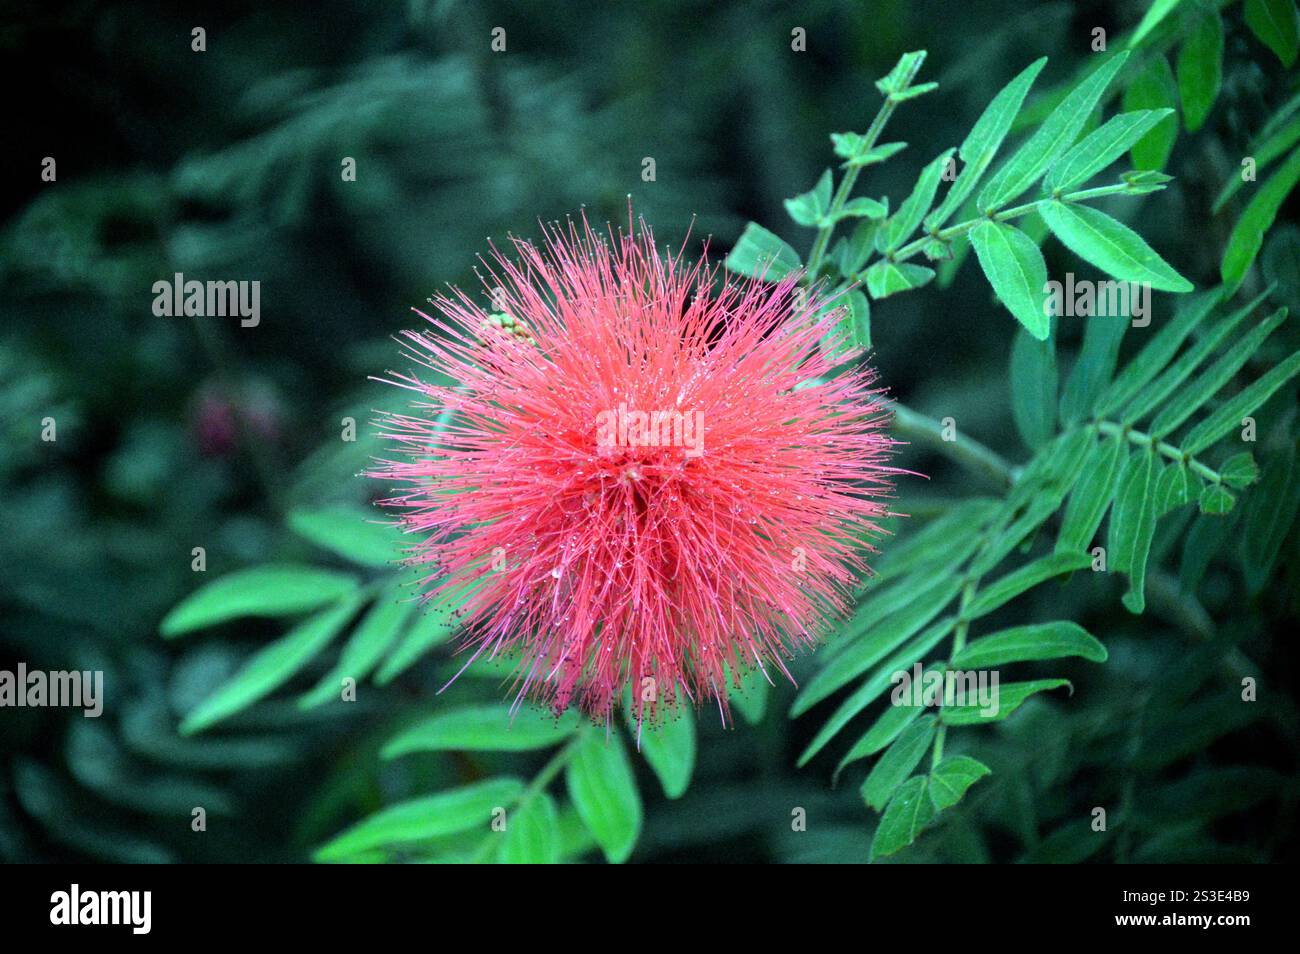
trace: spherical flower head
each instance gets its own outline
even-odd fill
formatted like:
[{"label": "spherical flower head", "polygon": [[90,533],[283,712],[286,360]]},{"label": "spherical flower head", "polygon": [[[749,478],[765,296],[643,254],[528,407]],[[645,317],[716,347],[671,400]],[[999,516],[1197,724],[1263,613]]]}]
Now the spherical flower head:
[{"label": "spherical flower head", "polygon": [[431,299],[436,311],[423,331],[404,333],[409,355],[442,378],[436,384],[415,373],[390,379],[418,396],[410,413],[387,414],[379,425],[400,459],[379,461],[370,473],[403,489],[385,501],[415,540],[408,561],[421,568],[424,597],[459,605],[468,659],[505,656],[514,661],[516,704],[529,696],[560,711],[575,703],[598,720],[608,720],[625,697],[638,724],[686,702],[716,701],[726,721],[728,689],[753,669],[789,676],[785,663],[800,647],[811,647],[848,608],[892,491],[887,415],[866,365],[843,366],[844,344],[836,330],[841,310],[798,287],[797,273],[774,283],[730,276],[703,259],[689,265],[682,252],[659,252],[646,225],[610,236],[596,234],[584,221],[546,230],[542,247],[512,238],[512,255],[494,250],[483,277],[491,303],[486,309],[457,289]]}]

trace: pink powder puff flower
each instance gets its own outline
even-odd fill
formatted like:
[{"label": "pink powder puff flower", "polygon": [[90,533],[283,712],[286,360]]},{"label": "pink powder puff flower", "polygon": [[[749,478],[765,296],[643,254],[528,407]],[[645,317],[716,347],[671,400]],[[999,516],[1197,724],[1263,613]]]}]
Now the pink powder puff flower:
[{"label": "pink powder puff flower", "polygon": [[797,273],[773,283],[729,276],[704,260],[688,265],[681,251],[660,254],[646,225],[604,238],[583,220],[546,230],[542,248],[511,238],[515,261],[495,249],[484,280],[496,311],[489,313],[456,288],[431,300],[438,314],[422,332],[404,332],[407,356],[454,383],[436,384],[395,372],[390,380],[418,396],[409,413],[385,414],[378,423],[401,459],[377,461],[370,473],[405,490],[380,504],[401,511],[400,525],[417,538],[407,562],[420,567],[425,599],[461,603],[464,641],[473,659],[506,655],[515,660],[516,706],[527,696],[561,711],[575,702],[594,719],[608,721],[628,685],[638,723],[682,702],[715,699],[726,722],[728,685],[755,668],[782,672],[796,648],[813,646],[850,604],[891,490],[886,412],[865,364],[836,372],[839,310],[797,288]]}]

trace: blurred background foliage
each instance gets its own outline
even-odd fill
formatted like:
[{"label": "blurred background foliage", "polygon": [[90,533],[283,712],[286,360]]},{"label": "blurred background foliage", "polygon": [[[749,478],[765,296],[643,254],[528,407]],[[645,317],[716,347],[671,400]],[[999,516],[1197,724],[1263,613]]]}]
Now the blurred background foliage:
[{"label": "blurred background foliage", "polygon": [[[0,858],[11,860],[287,861],[303,859],[338,831],[387,804],[506,773],[531,778],[545,756],[448,750],[382,759],[384,742],[427,713],[456,662],[436,652],[361,688],[357,703],[305,708],[278,694],[203,734],[181,735],[179,723],[283,627],[242,619],[186,640],[160,640],[159,620],[197,585],[191,549],[206,548],[206,580],[266,561],[311,563],[357,572],[285,525],[291,514],[362,505],[379,491],[355,477],[377,448],[366,422],[399,396],[367,379],[399,361],[391,335],[414,324],[410,310],[446,281],[476,288],[473,264],[487,243],[585,207],[593,220],[626,220],[628,194],[664,242],[710,236],[717,256],[752,219],[807,247],[780,203],[815,180],[829,160],[829,132],[864,128],[879,104],[874,85],[904,50],[928,49],[925,78],[941,87],[894,118],[888,138],[911,142],[908,158],[871,169],[870,195],[906,196],[921,161],[960,141],[986,103],[1024,64],[1049,55],[1043,90],[1062,89],[1087,61],[1096,26],[1117,37],[1140,21],[1148,3],[898,2],[539,4],[443,0],[161,4],[87,1],[5,5],[0,41],[8,87],[29,106],[9,144],[0,251],[0,668],[104,669],[108,703],[100,720],[59,709],[5,709],[0,716]],[[1026,618],[1077,619],[1108,645],[1108,663],[1067,665],[1075,696],[1030,700],[1013,720],[963,737],[995,774],[897,860],[1294,860],[1297,772],[1296,541],[1287,521],[1275,570],[1246,586],[1226,519],[1191,582],[1153,572],[1148,615],[1130,616],[1104,581],[1038,588]],[[645,809],[634,861],[865,861],[875,825],[853,781],[831,785],[832,758],[794,768],[817,726],[786,718],[795,690],[779,685],[750,723],[724,730],[710,712],[697,715],[699,757],[687,792],[670,800],[640,757],[632,759]],[[1011,323],[974,267],[966,267],[948,284],[877,303],[871,324],[878,367],[895,396],[937,417],[959,408],[961,428],[1018,462],[1028,455],[1007,408]],[[1220,3],[1227,28],[1221,91],[1203,127],[1177,136],[1165,166],[1177,181],[1141,208],[1142,235],[1201,289],[1217,283],[1221,251],[1249,191],[1210,211],[1252,142],[1295,92],[1295,74],[1244,28],[1242,4]],[[151,286],[173,275],[262,281],[262,322],[155,317]],[[970,474],[918,445],[901,462],[933,478],[902,482],[900,507],[920,524],[980,488]],[[1292,198],[1243,287],[1252,296],[1274,281],[1274,303],[1300,307],[1300,253]],[[1259,418],[1281,423],[1260,440],[1278,459],[1295,457],[1295,387],[1283,387]],[[472,672],[440,698],[439,706],[499,700],[499,675]],[[597,857],[566,804],[557,817],[565,857]],[[1257,709],[1223,701],[1243,671],[1262,680]],[[1092,838],[1087,813],[1098,804],[1130,823]],[[406,857],[474,855],[474,847],[436,839]],[[1292,320],[1257,371],[1298,345]],[[1044,247],[1054,277],[1073,267],[1067,251]],[[1288,462],[1274,499],[1287,503],[1299,485]],[[328,668],[315,661],[295,681],[309,688]],[[57,182],[40,181],[42,157],[57,159]],[[1182,550],[1186,522],[1156,546]],[[808,30],[807,52],[791,52],[794,26]],[[195,805],[207,808],[207,832],[190,830]],[[207,52],[191,51],[193,27],[206,29]],[[506,28],[507,52],[489,48],[495,26]],[[358,421],[358,441],[340,440],[344,418]],[[39,440],[44,418],[56,420],[57,442]],[[791,830],[792,808],[806,809],[807,831]],[[340,177],[343,157],[356,159],[356,182]],[[1062,324],[1061,342],[1074,349],[1081,333]],[[655,182],[642,181],[643,158],[655,158]],[[365,570],[376,587],[393,573]],[[1157,295],[1157,321],[1173,307]]]}]

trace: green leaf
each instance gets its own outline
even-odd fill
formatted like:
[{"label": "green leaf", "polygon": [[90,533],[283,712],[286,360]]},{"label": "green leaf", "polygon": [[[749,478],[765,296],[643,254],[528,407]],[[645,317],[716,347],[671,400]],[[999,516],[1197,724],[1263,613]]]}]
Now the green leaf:
[{"label": "green leaf", "polygon": [[[1149,57],[1143,67],[1130,82],[1123,94],[1122,106],[1125,111],[1175,109],[1178,104],[1178,90],[1173,71],[1165,57],[1157,54]],[[1177,138],[1178,126],[1176,115],[1170,114],[1155,124],[1131,149],[1132,162],[1138,170],[1159,170],[1163,168]]]},{"label": "green leaf", "polygon": [[294,627],[289,633],[256,652],[235,675],[190,711],[180,726],[181,733],[188,735],[202,730],[246,708],[269,694],[286,682],[323,649],[343,628],[363,602],[357,594],[348,594],[332,607],[319,613]]},{"label": "green leaf", "polygon": [[1231,511],[1235,503],[1235,497],[1221,484],[1213,483],[1206,486],[1200,495],[1199,506],[1202,513],[1217,516],[1223,515]]},{"label": "green leaf", "polygon": [[1169,182],[1173,181],[1173,177],[1154,170],[1132,170],[1121,173],[1121,180],[1126,186],[1123,195],[1144,195],[1164,189]]},{"label": "green leaf", "polygon": [[895,704],[891,702],[868,730],[841,760],[834,773],[835,779],[850,764],[874,754],[889,745],[915,720],[923,713],[924,707],[904,704]]},{"label": "green leaf", "polygon": [[888,804],[874,835],[871,848],[871,859],[875,859],[891,855],[911,844],[934,816],[935,811],[928,795],[928,779],[924,776],[916,776],[901,784]]},{"label": "green leaf", "polygon": [[406,801],[391,806],[365,819],[316,850],[313,856],[315,861],[339,861],[376,849],[404,846],[477,828],[487,832],[494,810],[506,808],[522,794],[523,786],[518,780],[499,777],[435,795]]},{"label": "green leaf", "polygon": [[1241,309],[1232,313],[1216,324],[1153,381],[1138,392],[1123,410],[1123,422],[1131,423],[1147,415],[1150,411],[1166,402],[1170,395],[1220,344],[1246,316],[1250,314],[1266,295],[1262,295]]},{"label": "green leaf", "polygon": [[[1286,154],[1300,139],[1300,116],[1296,116],[1269,134],[1262,133],[1246,150],[1246,156],[1254,161],[1254,173],[1260,175],[1272,161]],[[1211,211],[1216,215],[1247,182],[1242,173],[1243,169],[1237,169],[1217,196]],[[1300,105],[1300,95],[1291,101]]]},{"label": "green leaf", "polygon": [[1102,393],[1109,384],[1115,369],[1120,345],[1129,324],[1129,317],[1094,315],[1086,321],[1082,348],[1067,379],[1060,403],[1060,418],[1064,424],[1073,424],[1091,417]]},{"label": "green leaf", "polygon": [[927,55],[927,50],[906,52],[901,56],[889,74],[876,81],[875,86],[885,97],[892,97],[908,89],[912,81],[919,71]]},{"label": "green leaf", "polygon": [[1087,206],[1051,201],[1041,204],[1039,210],[1053,233],[1069,248],[1082,258],[1115,277],[1125,281],[1149,283],[1154,289],[1177,292],[1191,291],[1193,286],[1170,266],[1137,234],[1106,214]]},{"label": "green leaf", "polygon": [[799,225],[817,228],[822,222],[823,217],[829,209],[831,203],[833,183],[831,170],[826,169],[812,190],[784,201],[784,206],[792,219]]},{"label": "green leaf", "polygon": [[376,522],[374,514],[361,508],[335,507],[321,510],[296,509],[289,514],[288,525],[299,536],[350,561],[361,565],[381,567],[390,565],[401,558],[401,534],[392,526]]},{"label": "green leaf", "polygon": [[1264,403],[1279,388],[1300,370],[1300,351],[1296,351],[1260,378],[1223,404],[1191,430],[1181,442],[1181,449],[1187,454],[1195,456],[1241,424],[1242,419]]},{"label": "green leaf", "polygon": [[934,737],[937,721],[934,716],[926,715],[906,729],[893,743],[872,769],[861,788],[861,793],[867,805],[877,811],[884,810],[894,793],[916,767],[924,756]]},{"label": "green leaf", "polygon": [[578,727],[578,716],[571,710],[556,718],[548,712],[529,707],[522,708],[512,715],[507,707],[500,705],[484,705],[461,708],[436,714],[417,723],[396,735],[385,744],[380,754],[383,758],[390,759],[417,752],[454,751],[495,751],[516,752],[545,748],[558,744],[571,735]]},{"label": "green leaf", "polygon": [[347,641],[336,665],[307,693],[297,701],[299,708],[310,709],[341,697],[343,679],[350,678],[358,683],[367,676],[396,640],[418,604],[413,600],[391,593],[377,599]]},{"label": "green leaf", "polygon": [[1154,488],[1155,458],[1154,450],[1136,451],[1131,455],[1120,476],[1114,511],[1112,515],[1108,540],[1110,569],[1127,573],[1130,578],[1130,588],[1123,598],[1124,605],[1134,613],[1141,613],[1145,607],[1144,585],[1147,559],[1149,555],[1156,520]]},{"label": "green leaf", "polygon": [[1046,444],[1055,433],[1058,378],[1054,341],[1051,336],[1045,341],[1038,341],[1022,327],[1017,333],[1013,344],[1010,372],[1010,380],[1013,418],[1020,435],[1031,450],[1036,450]]},{"label": "green leaf", "polygon": [[969,756],[960,755],[946,758],[930,772],[929,791],[932,802],[937,810],[942,811],[960,802],[967,790],[981,778],[992,773],[989,767]]},{"label": "green leaf", "polygon": [[874,220],[868,219],[858,223],[849,237],[838,243],[840,248],[839,259],[841,274],[848,276],[856,275],[870,258],[874,250],[879,223]]},{"label": "green leaf", "polygon": [[873,221],[883,219],[888,215],[888,204],[865,197],[859,197],[847,201],[837,212],[829,213],[822,217],[821,224],[824,227],[849,218],[865,218]]},{"label": "green leaf", "polygon": [[419,607],[415,619],[396,647],[380,666],[375,676],[375,682],[379,685],[386,685],[421,658],[427,651],[449,640],[459,627],[459,616],[477,584],[471,583],[462,589],[441,596],[433,602]]},{"label": "green leaf", "polygon": [[1095,445],[1089,454],[1081,476],[1068,502],[1059,538],[1055,548],[1056,552],[1082,552],[1091,543],[1114,496],[1125,445],[1124,439],[1116,435]]},{"label": "green leaf", "polygon": [[907,143],[899,142],[879,144],[871,148],[866,148],[867,138],[859,133],[847,132],[845,133],[832,133],[831,137],[835,154],[847,160],[841,166],[845,168],[865,166],[883,162],[906,147]]},{"label": "green leaf", "polygon": [[1153,0],[1146,13],[1133,34],[1129,39],[1127,46],[1131,49],[1139,45],[1146,36],[1169,15],[1180,4],[1182,0]]},{"label": "green leaf", "polygon": [[951,629],[955,621],[952,617],[948,617],[926,630],[881,664],[833,713],[799,757],[798,767],[803,767],[857,715],[886,691],[898,671],[911,667],[944,638]]},{"label": "green leaf", "polygon": [[1067,620],[1009,628],[971,642],[951,659],[950,667],[954,669],[975,669],[992,668],[1007,663],[1031,661],[1075,656],[1099,663],[1107,660],[1107,652],[1104,646],[1079,625]]},{"label": "green leaf", "polygon": [[938,88],[939,84],[936,82],[928,82],[909,87],[906,89],[892,94],[890,98],[895,102],[903,102],[917,97]]},{"label": "green leaf", "polygon": [[1156,519],[1167,513],[1196,499],[1197,493],[1197,483],[1183,462],[1171,462],[1162,471],[1157,481],[1154,494]]},{"label": "green leaf", "polygon": [[[851,289],[835,302],[836,307],[843,307],[843,315],[838,323],[834,332],[827,337],[838,337],[836,352],[843,353],[871,350],[870,306],[867,297],[859,290]],[[830,342],[824,340],[826,346]]]},{"label": "green leaf", "polygon": [[969,236],[983,270],[998,297],[1030,334],[1041,341],[1047,339],[1050,329],[1050,321],[1045,308],[1047,273],[1041,251],[1027,235],[1009,225],[986,220],[971,229]]},{"label": "green leaf", "polygon": [[499,862],[509,864],[555,864],[561,860],[560,849],[559,819],[554,800],[544,792],[539,792],[531,799],[508,814],[504,840],[500,848]]},{"label": "green leaf", "polygon": [[1248,452],[1242,452],[1231,457],[1222,464],[1219,469],[1221,480],[1227,485],[1236,489],[1243,489],[1259,479],[1260,472],[1252,454]]},{"label": "green leaf", "polygon": [[624,746],[617,732],[611,730],[608,737],[590,730],[577,745],[566,769],[566,781],[570,796],[583,822],[610,863],[622,863],[630,856],[635,846],[642,824],[643,813],[641,800]]},{"label": "green leaf", "polygon": [[1117,114],[1078,143],[1053,166],[1045,181],[1045,188],[1050,192],[1063,192],[1083,183],[1111,164],[1127,151],[1155,125],[1174,112],[1171,108],[1150,110],[1139,110]]},{"label": "green leaf", "polygon": [[948,725],[966,725],[987,723],[1005,720],[1010,715],[1028,698],[1038,693],[1055,689],[1063,686],[1072,688],[1070,682],[1064,679],[1044,679],[1024,682],[1003,684],[998,687],[995,701],[996,709],[990,714],[985,714],[982,704],[978,702],[965,705],[945,705],[941,711],[941,721]]},{"label": "green leaf", "polygon": [[989,586],[982,589],[968,605],[963,615],[967,620],[974,620],[995,610],[1022,593],[1053,578],[1088,566],[1092,560],[1084,553],[1059,552],[1041,557],[1018,569],[1003,576]]},{"label": "green leaf", "polygon": [[679,798],[688,788],[696,760],[696,729],[691,707],[681,703],[673,716],[656,725],[645,722],[637,726],[631,707],[627,708],[629,732],[639,734],[639,748],[660,781],[666,796],[671,799]]},{"label": "green leaf", "polygon": [[796,717],[853,680],[937,617],[961,589],[961,581],[949,573],[914,591],[912,599],[905,606],[878,623],[863,638],[843,641],[842,646],[820,671],[808,681],[796,698],[791,710],[791,716]]},{"label": "green leaf", "polygon": [[728,694],[729,704],[739,710],[744,720],[752,726],[761,723],[766,713],[767,703],[771,688],[766,676],[761,670],[754,670],[742,676],[740,688],[728,681]]},{"label": "green leaf", "polygon": [[259,566],[235,572],[205,585],[187,597],[167,614],[160,627],[163,636],[172,637],[244,616],[278,617],[298,614],[332,603],[357,589],[356,579],[350,575],[303,565],[284,564]]},{"label": "green leaf", "polygon": [[1166,366],[1188,335],[1211,311],[1222,295],[1222,289],[1215,289],[1208,292],[1191,296],[1178,302],[1174,319],[1156,332],[1154,336],[1117,376],[1112,384],[1104,393],[1097,407],[1097,415],[1109,415],[1127,403]]},{"label": "green leaf", "polygon": [[745,276],[761,278],[775,283],[801,267],[801,261],[793,248],[773,233],[751,221],[746,226],[735,246],[725,260],[725,265],[731,271]]},{"label": "green leaf", "polygon": [[1265,45],[1274,52],[1286,68],[1290,69],[1295,63],[1300,42],[1300,20],[1297,16],[1295,0],[1245,0],[1245,21],[1252,33]]},{"label": "green leaf", "polygon": [[933,279],[935,272],[926,267],[904,262],[897,263],[886,260],[880,260],[867,269],[865,277],[870,295],[876,299],[882,299],[896,293],[923,286]]},{"label": "green leaf", "polygon": [[1190,132],[1200,128],[1211,110],[1220,90],[1224,47],[1224,31],[1218,9],[1210,8],[1198,15],[1180,50],[1177,60],[1177,77],[1186,128]]},{"label": "green leaf", "polygon": [[971,194],[997,153],[1022,105],[1028,90],[1047,61],[1047,57],[1041,57],[1021,72],[996,95],[983,112],[961,145],[959,151],[964,168],[938,208],[924,222],[929,229],[939,228],[954,214]]},{"label": "green leaf", "polygon": [[1223,282],[1230,294],[1238,288],[1262,246],[1264,236],[1271,227],[1282,205],[1300,180],[1300,147],[1290,154],[1285,162],[1254,195],[1234,227],[1225,250],[1220,269]]},{"label": "green leaf", "polygon": [[930,209],[947,164],[954,150],[948,148],[922,170],[912,192],[885,225],[886,233],[886,252],[893,252],[914,232]]},{"label": "green leaf", "polygon": [[981,212],[996,210],[1025,191],[1071,146],[1083,128],[1105,89],[1129,55],[1125,51],[1107,59],[1067,95],[1029,139],[988,182],[980,193],[977,203]]},{"label": "green leaf", "polygon": [[1188,382],[1165,406],[1152,423],[1150,433],[1158,439],[1173,431],[1223,388],[1256,352],[1262,343],[1286,318],[1288,309],[1280,308],[1246,335],[1216,362],[1194,379]]},{"label": "green leaf", "polygon": [[1248,588],[1253,593],[1258,593],[1266,584],[1300,507],[1300,468],[1296,467],[1296,449],[1293,440],[1275,454],[1265,458],[1260,484],[1248,497],[1244,515],[1245,531],[1242,535],[1242,565]]}]

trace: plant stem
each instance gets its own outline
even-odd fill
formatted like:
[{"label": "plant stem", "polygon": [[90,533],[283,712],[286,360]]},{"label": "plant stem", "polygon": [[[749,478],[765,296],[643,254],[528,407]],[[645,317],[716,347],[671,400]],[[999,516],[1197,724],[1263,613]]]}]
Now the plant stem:
[{"label": "plant stem", "polygon": [[[585,739],[592,727],[588,724],[582,724],[564,746],[557,750],[524,790],[508,807],[508,812],[517,812],[521,810],[546,789],[555,778],[567,765],[577,748]],[[481,863],[487,859],[496,843],[498,833],[492,832],[487,835],[470,857],[470,863]]]},{"label": "plant stem", "polygon": [[1019,474],[1019,470],[996,452],[979,442],[961,435],[954,440],[946,440],[943,435],[944,428],[940,422],[897,403],[890,403],[894,416],[894,429],[902,436],[911,438],[926,445],[988,479],[1001,488],[1012,487]]},{"label": "plant stem", "polygon": [[1162,455],[1172,460],[1183,463],[1192,471],[1210,482],[1220,483],[1222,479],[1220,473],[1185,453],[1176,446],[1157,439],[1151,435],[1121,423],[1105,420],[1097,421],[1097,426],[1101,434],[1126,437],[1133,444],[1144,447],[1153,447]]},{"label": "plant stem", "polygon": [[[821,265],[837,224],[836,217],[848,201],[863,165],[853,165],[847,169],[833,197],[826,217],[830,223],[819,229],[810,252],[806,274],[808,281],[815,281],[817,272]],[[893,96],[887,95],[863,138],[862,153],[869,152],[876,144],[898,102]],[[904,88],[911,83],[912,76],[908,76],[901,85]],[[921,65],[919,61],[916,65],[918,71]]]},{"label": "plant stem", "polygon": [[913,257],[922,251],[926,243],[934,239],[945,241],[961,236],[982,222],[991,221],[1002,222],[1021,217],[1034,211],[1043,203],[1056,200],[1069,203],[1108,195],[1125,193],[1129,186],[1121,183],[1066,194],[1046,197],[988,215],[979,216],[943,229],[935,230],[903,246],[894,253],[890,260],[900,261]]},{"label": "plant stem", "polygon": [[[964,648],[970,622],[966,617],[966,611],[976,594],[979,582],[978,578],[968,578],[964,584],[961,595],[959,613],[949,658],[951,660]],[[937,767],[942,760],[947,727],[941,721],[936,732],[931,760],[931,768]]]}]

